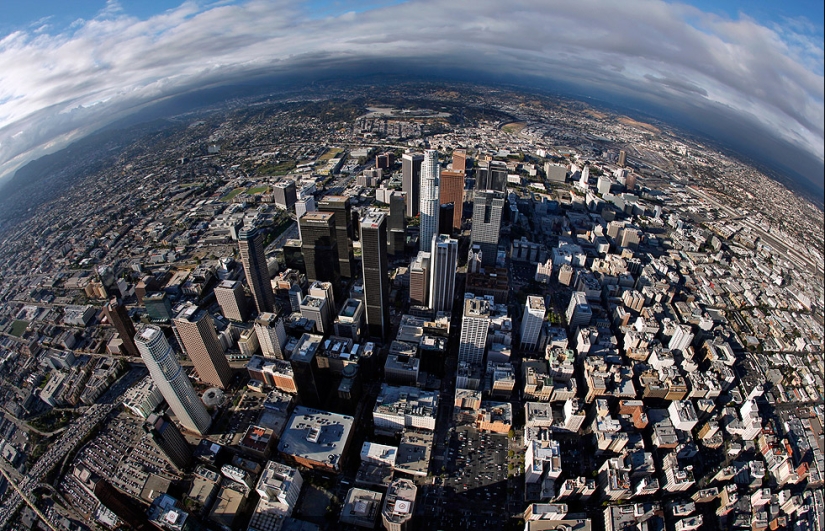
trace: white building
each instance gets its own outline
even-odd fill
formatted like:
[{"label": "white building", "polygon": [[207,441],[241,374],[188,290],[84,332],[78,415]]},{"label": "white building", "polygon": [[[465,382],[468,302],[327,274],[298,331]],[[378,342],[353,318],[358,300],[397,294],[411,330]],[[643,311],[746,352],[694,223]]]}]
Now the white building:
[{"label": "white building", "polygon": [[481,364],[483,360],[490,323],[491,307],[495,306],[492,297],[479,298],[468,292],[465,294],[463,319],[460,340],[458,358],[459,362],[465,362]]},{"label": "white building", "polygon": [[431,392],[408,386],[394,386],[383,384],[373,412],[374,423],[376,430],[386,433],[393,434],[401,432],[405,427],[426,429],[432,431],[435,427],[439,396],[437,392]]},{"label": "white building", "polygon": [[433,236],[438,235],[439,195],[439,187],[440,169],[438,159],[438,152],[434,150],[425,150],[424,157],[421,167],[420,190],[420,235],[419,239],[421,251],[431,252]]},{"label": "white building", "polygon": [[525,305],[525,310],[522,319],[522,323],[520,332],[521,340],[521,350],[536,351],[539,345],[539,340],[546,311],[545,305],[543,297],[537,296],[528,296]]}]

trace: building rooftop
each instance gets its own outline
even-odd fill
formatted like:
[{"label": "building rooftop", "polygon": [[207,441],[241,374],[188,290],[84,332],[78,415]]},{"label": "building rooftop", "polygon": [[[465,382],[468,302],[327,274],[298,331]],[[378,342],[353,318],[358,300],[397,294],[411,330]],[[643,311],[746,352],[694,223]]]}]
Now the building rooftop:
[{"label": "building rooftop", "polygon": [[280,452],[324,464],[337,469],[351,434],[353,422],[353,417],[309,408],[302,406],[297,406],[288,424],[281,437],[278,447]]}]

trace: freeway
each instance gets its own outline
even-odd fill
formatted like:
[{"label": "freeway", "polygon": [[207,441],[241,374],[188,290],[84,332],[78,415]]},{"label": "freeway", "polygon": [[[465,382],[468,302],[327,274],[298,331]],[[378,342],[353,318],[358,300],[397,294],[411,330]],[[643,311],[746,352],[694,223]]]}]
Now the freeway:
[{"label": "freeway", "polygon": [[17,513],[24,501],[18,491],[29,497],[33,491],[54,468],[63,461],[66,455],[70,454],[90,432],[114,410],[121,406],[121,397],[132,384],[137,376],[144,373],[138,369],[126,372],[100,399],[98,403],[91,406],[70,425],[71,429],[67,429],[64,436],[49,448],[31,469],[27,471],[25,477],[19,479],[19,474],[11,473],[9,469],[4,466],[4,471],[9,472],[9,478],[15,487],[14,491],[9,491],[0,504],[0,529],[6,529],[12,517]]}]

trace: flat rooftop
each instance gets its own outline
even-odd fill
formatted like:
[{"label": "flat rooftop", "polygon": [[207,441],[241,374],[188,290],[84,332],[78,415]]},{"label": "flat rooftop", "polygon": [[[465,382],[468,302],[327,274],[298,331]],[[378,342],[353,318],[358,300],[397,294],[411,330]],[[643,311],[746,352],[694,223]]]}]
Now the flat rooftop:
[{"label": "flat rooftop", "polygon": [[338,468],[342,455],[351,435],[353,423],[353,417],[305,407],[297,406],[287,426],[282,435],[277,449],[285,454],[299,457],[333,467]]}]

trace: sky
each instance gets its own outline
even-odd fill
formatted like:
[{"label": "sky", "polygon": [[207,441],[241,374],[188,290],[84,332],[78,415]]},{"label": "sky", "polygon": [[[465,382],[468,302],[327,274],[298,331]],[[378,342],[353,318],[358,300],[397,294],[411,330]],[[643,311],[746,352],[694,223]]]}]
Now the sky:
[{"label": "sky", "polygon": [[660,0],[403,0],[228,0],[224,1],[110,0],[38,0],[28,3],[0,0],[0,180],[27,162],[61,147],[152,103],[201,88],[300,71],[319,73],[391,64],[400,71],[462,70],[508,78],[538,80],[574,87],[583,96],[634,103],[690,122],[692,127],[707,134],[734,140],[777,159],[780,164],[805,174],[821,191],[825,153],[823,134],[823,2],[808,0],[777,2],[773,0],[665,2]]}]

